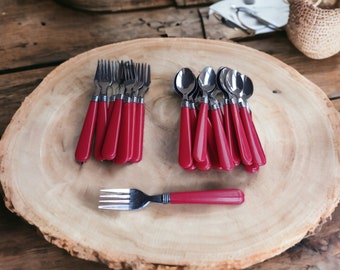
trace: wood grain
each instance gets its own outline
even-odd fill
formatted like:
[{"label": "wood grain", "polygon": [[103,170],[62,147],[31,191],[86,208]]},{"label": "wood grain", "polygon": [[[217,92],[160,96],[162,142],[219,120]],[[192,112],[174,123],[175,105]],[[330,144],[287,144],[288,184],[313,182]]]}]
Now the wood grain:
[{"label": "wood grain", "polygon": [[56,1],[63,4],[77,9],[95,12],[112,12],[133,10],[142,9],[158,8],[168,6],[176,6],[185,7],[199,5],[207,5],[216,2],[216,0],[156,0],[152,1],[138,0],[133,1],[129,0],[120,1],[100,0],[102,1],[86,0],[68,0],[70,1],[62,0],[58,0]]},{"label": "wood grain", "polygon": [[[285,64],[269,56],[245,47],[223,42],[183,39],[148,39],[128,42],[99,48],[73,58],[53,71],[25,101],[12,120],[1,141],[1,179],[7,206],[40,229],[45,238],[68,251],[73,255],[92,260],[99,260],[113,267],[149,267],[153,264],[168,264],[203,269],[250,266],[282,252],[313,232],[332,213],[339,199],[339,169],[338,158],[339,136],[338,113],[320,89]],[[179,116],[179,99],[172,94],[171,83],[173,75],[181,66],[191,66],[196,73],[208,63],[215,67],[226,65],[238,69],[253,78],[257,91],[251,102],[254,112],[254,117],[268,157],[268,163],[258,175],[249,175],[240,168],[230,173],[213,172],[206,174],[183,172],[176,163],[177,128]],[[132,58],[138,61],[148,61],[152,66],[152,87],[147,97],[147,112],[145,142],[145,154],[143,162],[129,166],[114,166],[110,164],[99,164],[92,159],[81,167],[73,161],[73,154],[83,115],[92,90],[91,82],[97,58],[117,57]],[[97,191],[101,187],[139,187],[150,193],[166,191],[238,186],[245,190],[247,202],[243,206],[232,208],[206,207],[201,208],[152,206],[139,212],[131,213],[100,212],[96,208]],[[192,58],[192,50],[200,57]],[[262,76],[270,71],[271,77]],[[173,230],[182,224],[181,230]],[[248,64],[257,61],[257,66]],[[80,70],[74,66],[85,67]]]},{"label": "wood grain", "polygon": [[99,13],[101,14],[83,12],[62,6],[51,0],[33,1],[28,1],[22,4],[17,8],[18,4],[13,1],[5,0],[2,7],[4,11],[0,17],[0,31],[2,35],[0,46],[0,70],[16,71],[25,68],[38,68],[43,65],[56,65],[80,53],[99,46],[132,39],[150,37],[171,37],[176,36],[203,37],[201,23],[196,8],[178,9],[174,7],[121,13]]},{"label": "wood grain", "polygon": [[96,12],[111,12],[124,11],[141,9],[152,8],[156,8],[173,5],[175,3],[171,0],[156,0],[152,1],[138,0],[131,1],[131,0],[118,1],[104,0],[97,1],[93,0],[56,0],[58,2],[71,7],[82,10]]}]

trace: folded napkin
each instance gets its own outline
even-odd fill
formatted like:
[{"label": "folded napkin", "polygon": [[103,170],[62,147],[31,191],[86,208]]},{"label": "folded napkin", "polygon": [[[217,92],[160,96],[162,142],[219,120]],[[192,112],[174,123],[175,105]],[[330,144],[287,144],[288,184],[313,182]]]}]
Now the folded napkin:
[{"label": "folded napkin", "polygon": [[[288,1],[284,0],[270,0],[272,1],[264,0],[249,1],[241,0],[223,0],[225,1],[220,1],[214,4],[209,7],[209,15],[216,14],[223,17],[225,20],[230,21],[238,26],[243,29],[247,30],[251,29],[256,34],[266,33],[275,31],[280,28],[287,24],[288,20],[289,12],[289,5]],[[246,12],[242,11],[237,12],[237,8],[247,8],[251,12],[260,18],[272,25],[276,26],[276,29],[272,27],[269,27],[262,23],[257,19],[250,15]],[[252,4],[247,4],[247,2],[255,2]]]}]

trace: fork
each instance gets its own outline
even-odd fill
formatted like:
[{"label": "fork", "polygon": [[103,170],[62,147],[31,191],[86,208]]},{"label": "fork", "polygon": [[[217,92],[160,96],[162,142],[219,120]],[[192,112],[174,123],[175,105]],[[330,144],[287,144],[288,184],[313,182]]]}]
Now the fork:
[{"label": "fork", "polygon": [[151,74],[150,65],[146,64],[147,63],[143,63],[138,66],[138,81],[139,81],[137,98],[135,112],[135,125],[132,156],[130,160],[132,162],[137,162],[141,161],[143,153],[143,147],[144,129],[145,109],[144,100],[144,96],[149,89],[151,82]]},{"label": "fork", "polygon": [[124,87],[122,87],[123,81],[124,83],[123,63],[117,61],[113,61],[111,70],[113,83],[117,85],[114,90],[113,94],[110,99],[109,105],[108,116],[108,123],[104,140],[101,152],[104,159],[108,160],[112,160],[115,158],[117,149],[119,132],[120,128],[122,107],[122,104],[124,96]]},{"label": "fork", "polygon": [[122,107],[121,124],[118,141],[116,156],[114,160],[115,164],[124,164],[130,160],[131,156],[131,145],[130,145],[132,133],[131,127],[132,113],[132,109],[133,109],[131,101],[131,96],[133,88],[136,82],[135,66],[132,61],[124,62],[124,78],[125,94],[123,103]]},{"label": "fork", "polygon": [[98,83],[101,89],[99,97],[98,110],[96,124],[96,131],[95,142],[94,155],[96,159],[100,161],[105,160],[101,152],[104,139],[106,131],[107,123],[107,92],[108,88],[112,85],[112,81],[111,66],[110,61],[100,60],[101,68],[100,79],[99,77]]},{"label": "fork", "polygon": [[134,68],[134,76],[135,82],[132,88],[130,95],[131,98],[130,109],[131,110],[130,115],[131,119],[129,119],[130,129],[130,135],[129,140],[130,138],[129,144],[130,148],[129,157],[129,162],[137,162],[132,159],[133,158],[133,154],[135,150],[134,147],[135,146],[134,141],[136,141],[136,127],[135,129],[136,121],[136,111],[137,97],[139,89],[141,89],[143,85],[142,72],[142,67],[141,63],[136,63],[135,65],[130,68]]},{"label": "fork", "polygon": [[75,158],[77,161],[82,163],[87,161],[90,156],[91,152],[91,148],[92,144],[96,121],[97,115],[97,110],[99,97],[101,88],[100,87],[99,82],[101,75],[102,71],[102,67],[99,60],[97,63],[96,71],[94,79],[95,91],[91,98],[83,124],[83,125],[78,141],[75,153]]},{"label": "fork", "polygon": [[150,202],[166,204],[225,204],[233,205],[242,204],[244,201],[244,193],[238,189],[210,190],[200,191],[178,192],[165,193],[157,195],[148,195],[137,189],[101,189],[100,192],[98,209],[117,210],[135,210],[143,208],[149,204]]}]

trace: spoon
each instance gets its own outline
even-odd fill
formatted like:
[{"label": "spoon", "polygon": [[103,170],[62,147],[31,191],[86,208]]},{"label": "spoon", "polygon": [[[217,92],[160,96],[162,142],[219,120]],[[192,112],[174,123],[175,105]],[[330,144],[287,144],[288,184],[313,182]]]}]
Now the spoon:
[{"label": "spoon", "polygon": [[179,165],[185,169],[191,170],[195,169],[193,162],[192,153],[192,136],[190,118],[190,104],[189,99],[191,94],[196,90],[197,86],[196,79],[192,71],[188,68],[183,68],[178,71],[175,77],[174,82],[174,88],[177,93],[182,96],[181,110],[180,125],[179,148],[178,157],[178,161]]},{"label": "spoon", "polygon": [[228,93],[226,84],[225,79],[226,75],[229,70],[227,67],[220,67],[217,73],[217,83],[218,87],[223,94],[224,98],[223,107],[223,118],[224,128],[226,136],[228,142],[231,155],[235,165],[236,166],[240,164],[240,160],[239,151],[237,145],[237,139],[235,135],[235,129],[232,118],[231,113],[231,100],[232,96]]},{"label": "spoon", "polygon": [[216,96],[219,92],[215,90],[210,93],[209,100],[209,110],[214,137],[216,145],[217,155],[220,168],[227,171],[234,169],[235,165],[230,149],[225,130],[223,124],[223,118],[219,103]]},{"label": "spoon", "polygon": [[198,84],[202,95],[202,99],[199,107],[199,111],[196,130],[193,153],[193,158],[198,162],[203,162],[207,157],[207,136],[208,114],[208,109],[209,93],[213,91],[215,88],[216,75],[212,67],[205,67],[201,72],[198,77]]},{"label": "spoon", "polygon": [[253,88],[254,90],[253,84],[250,78],[243,74],[242,77],[244,84],[243,88],[240,94],[241,99],[240,100],[240,114],[244,127],[246,135],[247,136],[253,159],[253,163],[259,166],[263,166],[266,162],[266,158],[259,138],[254,124],[252,120],[251,113],[247,100],[253,93]]},{"label": "spoon", "polygon": [[240,98],[240,94],[243,88],[243,81],[239,72],[235,70],[229,69],[225,76],[225,83],[227,90],[231,97],[229,107],[230,107],[234,125],[236,133],[236,136],[240,153],[241,160],[243,164],[247,166],[252,164],[252,155],[246,135],[242,121],[240,117],[238,102]]},{"label": "spoon", "polygon": [[[194,142],[195,138],[196,129],[197,121],[197,112],[195,104],[195,100],[197,97],[198,92],[196,87],[196,89],[192,95],[190,95],[190,106],[189,110],[190,118],[191,129],[192,143]],[[203,162],[199,162],[194,159],[193,158],[194,167],[196,167],[200,170],[203,171],[207,171],[211,169],[212,165],[209,154],[208,154],[206,158]],[[208,123],[208,145],[210,144],[209,139],[211,139],[209,136],[209,128],[211,128],[211,123]]]},{"label": "spoon", "polygon": [[[197,115],[195,103],[195,99],[197,98],[198,94],[197,82],[196,81],[196,86],[194,90],[190,93],[188,97],[189,105],[189,113],[190,121],[189,119],[190,124],[191,134],[191,140],[192,144],[193,144],[195,137],[197,119]],[[206,171],[210,170],[211,166],[211,162],[208,156],[207,159],[203,162],[197,162],[197,161],[193,159],[193,165],[190,167],[184,169],[189,170],[191,171],[196,169],[197,168],[202,171]],[[183,96],[181,92],[180,92],[175,84],[174,88],[177,93],[181,96]],[[191,152],[191,156],[192,154],[192,150],[193,146],[192,145]]]}]

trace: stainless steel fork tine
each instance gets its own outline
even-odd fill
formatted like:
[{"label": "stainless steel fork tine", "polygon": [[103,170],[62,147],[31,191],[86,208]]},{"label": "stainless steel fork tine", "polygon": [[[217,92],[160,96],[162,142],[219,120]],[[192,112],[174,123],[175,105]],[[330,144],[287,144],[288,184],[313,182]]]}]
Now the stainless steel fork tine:
[{"label": "stainless steel fork tine", "polygon": [[125,81],[127,81],[131,78],[130,77],[129,62],[124,62],[124,67],[123,65],[124,73],[124,77]]},{"label": "stainless steel fork tine", "polygon": [[118,79],[119,73],[119,62],[117,61],[112,61],[112,80],[116,83],[120,82],[119,81],[119,77]]},{"label": "stainless steel fork tine", "polygon": [[146,71],[144,82],[149,85],[151,81],[151,74],[150,65],[147,65],[147,67],[145,67],[145,73]]},{"label": "stainless steel fork tine", "polygon": [[129,67],[131,74],[131,79],[135,79],[136,75],[135,74],[135,65],[132,59],[131,61],[130,59],[129,63]]},{"label": "stainless steel fork tine", "polygon": [[99,209],[112,210],[130,210],[130,208],[129,204],[124,205],[120,204],[119,205],[113,204],[110,204],[106,205],[99,205],[98,207]]},{"label": "stainless steel fork tine", "polygon": [[102,69],[101,76],[101,82],[103,82],[105,78],[105,68],[106,70],[105,65],[106,61],[102,59],[101,62],[101,71]]},{"label": "stainless steel fork tine", "polygon": [[97,65],[96,71],[95,74],[94,80],[97,81],[100,79],[100,71],[101,67],[100,64],[100,60],[98,60]]},{"label": "stainless steel fork tine", "polygon": [[100,60],[100,76],[99,81],[102,82],[103,80],[104,73],[104,69],[103,65],[104,65],[103,61],[105,60],[101,59]]},{"label": "stainless steel fork tine", "polygon": [[105,204],[109,203],[114,204],[112,203],[117,204],[129,204],[130,202],[130,200],[128,199],[124,199],[126,200],[122,199],[123,200],[116,199],[107,199],[103,200],[99,200],[99,203],[105,203]]},{"label": "stainless steel fork tine", "polygon": [[112,81],[112,77],[111,66],[111,62],[109,59],[107,63],[107,68],[106,73],[107,71],[106,77],[107,75],[107,81],[111,83]]},{"label": "stainless steel fork tine", "polygon": [[113,193],[109,194],[100,194],[100,198],[111,198],[124,199],[128,199],[130,198],[130,194],[124,194],[116,193]]},{"label": "stainless steel fork tine", "polygon": [[124,194],[128,194],[130,193],[130,189],[124,188],[122,189],[102,189],[101,188],[100,193],[104,194],[105,193],[111,193]]},{"label": "stainless steel fork tine", "polygon": [[145,81],[146,79],[146,68],[147,64],[145,63],[143,63],[142,72],[142,80]]}]

